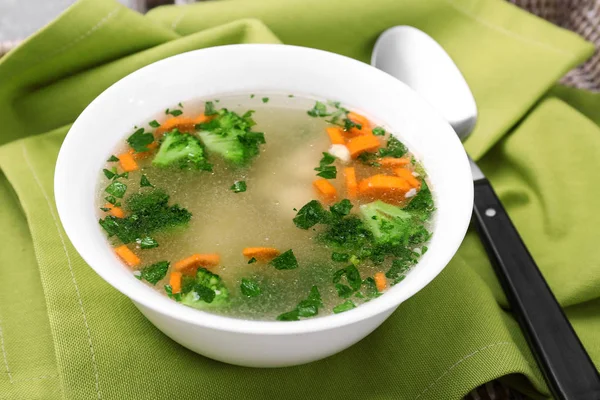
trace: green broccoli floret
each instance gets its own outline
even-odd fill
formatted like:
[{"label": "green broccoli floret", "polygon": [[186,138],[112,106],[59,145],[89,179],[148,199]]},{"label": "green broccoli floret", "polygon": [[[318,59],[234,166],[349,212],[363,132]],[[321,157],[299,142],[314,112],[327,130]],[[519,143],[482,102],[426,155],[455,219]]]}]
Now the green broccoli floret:
[{"label": "green broccoli floret", "polygon": [[423,227],[421,217],[395,206],[391,205],[379,200],[373,202],[360,206],[360,211],[361,217],[365,225],[373,235],[378,244],[382,244],[401,245],[405,246],[418,244],[428,240],[431,234]]},{"label": "green broccoli floret", "polygon": [[202,309],[212,307],[222,307],[229,303],[229,291],[220,277],[204,268],[199,268],[196,273],[195,283],[188,285],[185,292],[184,290],[181,303],[195,308]]},{"label": "green broccoli floret", "polygon": [[209,164],[204,156],[204,150],[200,141],[194,136],[180,132],[176,129],[164,134],[161,142],[160,147],[152,162],[153,165],[160,167],[169,167],[173,166],[185,169],[205,170],[209,171],[213,170],[211,164]]},{"label": "green broccoli floret", "polygon": [[260,144],[265,144],[264,134],[259,132],[252,132],[251,129],[255,124],[251,116],[254,111],[250,111],[241,116],[234,112],[223,109],[216,111],[213,110],[211,115],[216,116],[208,122],[196,125],[197,134],[209,152],[213,152],[218,154],[230,162],[237,165],[245,165],[255,156],[259,154],[260,150]]},{"label": "green broccoli floret", "polygon": [[132,194],[125,202],[125,209],[129,214],[124,218],[117,218],[113,216],[108,216],[98,222],[105,229],[109,236],[117,236],[121,242],[126,244],[148,236],[153,232],[187,224],[191,218],[191,214],[188,210],[177,205],[168,205],[169,196],[163,189],[156,189],[142,193]]}]

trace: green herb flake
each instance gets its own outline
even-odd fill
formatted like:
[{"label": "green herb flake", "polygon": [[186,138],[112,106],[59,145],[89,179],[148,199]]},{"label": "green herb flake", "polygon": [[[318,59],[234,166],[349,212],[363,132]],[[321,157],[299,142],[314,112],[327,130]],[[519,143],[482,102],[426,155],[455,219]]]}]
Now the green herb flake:
[{"label": "green herb flake", "polygon": [[292,249],[290,249],[273,259],[270,263],[273,266],[278,270],[285,270],[294,269],[298,267],[298,263],[296,258],[293,253]]},{"label": "green herb flake", "polygon": [[268,97],[264,97],[261,99],[263,103],[267,103],[269,100],[269,98]]},{"label": "green herb flake", "polygon": [[119,161],[119,158],[114,155],[111,155],[109,159],[108,158],[107,162],[115,162]]},{"label": "green herb flake", "polygon": [[141,249],[149,249],[154,248],[159,246],[158,242],[154,239],[148,236],[143,238],[138,238],[136,241],[140,246]]},{"label": "green herb flake", "polygon": [[233,185],[229,188],[235,193],[239,193],[244,192],[247,190],[247,186],[245,181],[235,181]]},{"label": "green herb flake", "polygon": [[384,136],[386,133],[385,129],[381,127],[376,127],[372,129],[372,131],[373,135],[378,136]]},{"label": "green herb flake", "polygon": [[107,169],[103,169],[103,172],[105,176],[109,179],[112,179],[116,174],[113,172]]},{"label": "green herb flake", "polygon": [[121,182],[117,181],[114,181],[104,190],[108,193],[113,196],[117,198],[123,198],[124,195],[127,189],[127,186]]},{"label": "green herb flake", "polygon": [[255,94],[251,94],[250,97],[251,99],[255,97]]},{"label": "green herb flake", "polygon": [[322,152],[323,156],[320,161],[320,166],[330,165],[330,164],[334,163],[336,159],[334,156],[327,152]]},{"label": "green herb flake", "polygon": [[215,108],[214,103],[211,101],[207,101],[205,104],[205,111],[204,113],[206,116],[210,116],[218,114],[218,112]]},{"label": "green herb flake", "polygon": [[[333,276],[333,283],[336,284],[336,288],[341,296],[339,286],[346,286],[338,284],[344,275],[351,291],[352,292],[357,290],[361,288],[362,280],[358,270],[355,265],[350,265],[346,267],[335,272]],[[340,289],[345,291],[347,289]]]},{"label": "green herb flake", "polygon": [[116,197],[111,195],[112,196],[109,196],[105,197],[105,200],[111,204],[116,206],[120,206],[120,203],[118,201]]},{"label": "green herb flake", "polygon": [[293,94],[289,94],[288,96],[289,98],[293,98],[295,96]]},{"label": "green herb flake", "polygon": [[137,153],[149,151],[147,146],[153,142],[154,142],[154,135],[151,133],[144,132],[144,128],[140,128],[133,133],[127,140],[127,141],[131,148],[133,148]]},{"label": "green herb flake", "polygon": [[100,210],[104,212],[107,212],[111,210],[111,208],[100,207]]},{"label": "green herb flake", "polygon": [[242,294],[248,297],[255,297],[261,294],[261,290],[256,281],[244,278],[242,278],[240,287]]},{"label": "green herb flake", "polygon": [[336,252],[333,252],[331,256],[332,261],[339,262],[346,262],[348,261],[350,257],[348,254]]},{"label": "green herb flake", "polygon": [[337,314],[340,313],[356,308],[356,305],[350,300],[348,300],[343,303],[334,307],[333,310],[333,312]]},{"label": "green herb flake", "polygon": [[321,222],[327,218],[328,214],[326,210],[322,206],[320,202],[316,200],[312,200],[301,208],[297,213],[293,220],[294,223],[298,228],[306,230]]},{"label": "green herb flake", "polygon": [[307,114],[312,117],[324,117],[329,115],[331,114],[327,113],[327,108],[325,104],[317,100],[314,106],[311,110],[307,111]]},{"label": "green herb flake", "polygon": [[354,291],[353,289],[348,286],[343,284],[336,283],[338,284],[335,284],[335,288],[338,294],[341,298],[347,298],[351,296]]},{"label": "green herb flake", "polygon": [[252,257],[248,262],[248,264],[252,264],[257,262],[257,259],[254,257]]},{"label": "green herb flake", "polygon": [[348,118],[346,118],[343,120],[344,126],[344,130],[347,131],[351,130],[352,128],[356,128],[359,130],[363,129],[362,128],[362,125],[355,122]]},{"label": "green herb flake", "polygon": [[141,270],[141,278],[147,281],[153,285],[155,285],[166,276],[169,266],[169,262],[165,261],[161,261],[156,263],[149,266],[145,267]]},{"label": "green herb flake", "polygon": [[176,117],[180,115],[184,113],[181,110],[175,109],[174,110],[166,109],[165,113],[169,115]]},{"label": "green herb flake", "polygon": [[385,148],[381,148],[378,153],[380,157],[387,157],[400,158],[406,154],[408,150],[405,145],[396,138],[393,135],[388,138],[387,144]]},{"label": "green herb flake", "polygon": [[165,292],[169,298],[173,299],[176,301],[180,302],[181,300],[181,294],[179,293],[173,294],[171,285],[166,284],[164,287]]},{"label": "green herb flake", "polygon": [[141,177],[140,182],[140,186],[143,187],[154,187],[154,185],[152,185],[145,174],[144,173]]},{"label": "green herb flake", "polygon": [[298,321],[299,319],[299,313],[297,309],[281,314],[275,318],[279,321]]},{"label": "green herb flake", "polygon": [[159,123],[155,120],[151,121],[149,123],[150,128],[151,127],[156,128],[160,127],[160,123]]},{"label": "green herb flake", "polygon": [[330,211],[335,215],[342,217],[348,215],[353,207],[353,205],[350,200],[346,199],[341,200],[341,201],[330,206]]},{"label": "green herb flake", "polygon": [[337,176],[337,169],[335,166],[331,166],[325,165],[327,166],[321,166],[313,169],[318,172],[316,175],[325,179],[335,179]]},{"label": "green herb flake", "polygon": [[184,108],[183,104],[181,103],[183,102],[179,102],[178,105],[180,108]]}]

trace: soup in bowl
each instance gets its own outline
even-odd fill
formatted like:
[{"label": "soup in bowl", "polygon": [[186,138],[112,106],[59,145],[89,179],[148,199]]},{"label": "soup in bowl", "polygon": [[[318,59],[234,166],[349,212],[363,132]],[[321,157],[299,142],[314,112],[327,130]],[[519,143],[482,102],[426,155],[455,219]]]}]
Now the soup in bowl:
[{"label": "soup in bowl", "polygon": [[466,154],[452,129],[406,86],[386,74],[360,62],[318,50],[278,45],[234,45],[195,51],[166,59],[138,70],[110,87],[87,107],[70,130],[60,152],[55,175],[55,195],[62,224],[79,253],[101,277],[130,298],[148,319],[174,340],[199,353],[218,360],[246,366],[286,366],[309,362],[334,354],[361,339],[383,322],[400,303],[421,289],[444,268],[460,244],[468,226],[472,204],[472,185]]}]

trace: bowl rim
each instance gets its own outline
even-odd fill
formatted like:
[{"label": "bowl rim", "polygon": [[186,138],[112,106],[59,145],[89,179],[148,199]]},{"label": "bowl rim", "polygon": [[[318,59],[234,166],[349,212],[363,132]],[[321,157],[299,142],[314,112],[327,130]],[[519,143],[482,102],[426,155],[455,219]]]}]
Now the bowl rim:
[{"label": "bowl rim", "polygon": [[[469,225],[473,202],[473,185],[467,156],[462,144],[448,123],[422,98],[408,86],[386,73],[358,60],[328,51],[304,47],[281,44],[232,44],[195,50],[179,54],[154,62],[131,73],[114,83],[94,99],[79,116],[70,129],[61,146],[56,164],[54,180],[54,196],[60,220],[67,235],[80,256],[103,279],[134,302],[167,317],[204,328],[210,328],[221,331],[261,335],[291,335],[328,330],[353,324],[379,315],[395,308],[429,284],[448,264],[458,249],[466,234]],[[369,70],[371,74],[378,74],[391,86],[397,85],[421,107],[425,107],[432,118],[446,126],[449,133],[460,147],[459,151],[456,155],[459,166],[466,173],[460,178],[466,192],[464,196],[466,200],[457,211],[461,216],[462,225],[456,227],[456,235],[452,238],[445,255],[436,272],[420,284],[407,287],[403,290],[388,293],[344,313],[324,315],[298,321],[272,321],[250,320],[223,316],[188,307],[161,295],[163,300],[147,298],[130,292],[128,283],[121,281],[112,275],[109,269],[97,265],[79,246],[78,232],[71,218],[68,218],[68,196],[65,192],[68,163],[68,154],[67,149],[75,136],[84,133],[80,127],[94,105],[110,99],[112,92],[122,84],[154,69],[160,70],[186,58],[207,57],[214,53],[244,51],[286,53],[303,53],[308,56],[336,58],[342,62]]]}]

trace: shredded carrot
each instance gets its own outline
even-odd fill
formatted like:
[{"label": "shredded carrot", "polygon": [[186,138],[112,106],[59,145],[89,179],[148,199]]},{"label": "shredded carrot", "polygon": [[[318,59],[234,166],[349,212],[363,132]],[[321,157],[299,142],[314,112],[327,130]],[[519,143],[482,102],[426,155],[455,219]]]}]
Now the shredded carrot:
[{"label": "shredded carrot", "polygon": [[116,248],[115,249],[116,254],[129,266],[131,266],[129,267],[138,266],[141,262],[140,258],[133,253],[126,245],[123,245]]},{"label": "shredded carrot", "polygon": [[365,136],[360,136],[350,139],[346,145],[349,151],[352,158],[356,158],[362,153],[366,151],[373,151],[380,147],[380,143],[376,136],[372,135],[363,135]]},{"label": "shredded carrot", "polygon": [[313,186],[321,197],[323,201],[328,202],[334,202],[337,197],[337,192],[335,188],[328,180],[324,179],[318,179],[313,182]]},{"label": "shredded carrot", "polygon": [[144,152],[140,152],[138,153],[134,151],[136,150],[129,148],[128,153],[132,155],[133,158],[137,160],[140,159],[144,159],[148,157],[153,153],[151,152],[157,148],[158,148],[158,142],[155,141],[146,146],[149,150]]},{"label": "shredded carrot", "polygon": [[408,169],[404,168],[395,168],[394,171],[395,175],[406,180],[412,188],[420,189],[421,183],[421,182],[412,175],[412,171]]},{"label": "shredded carrot", "polygon": [[381,292],[385,291],[387,287],[387,280],[384,273],[382,272],[376,272],[374,276],[375,283],[378,291]]},{"label": "shredded carrot", "polygon": [[259,261],[267,262],[271,260],[280,254],[279,250],[275,248],[263,247],[247,247],[249,248],[244,248],[242,253],[245,257],[250,258],[254,258]]},{"label": "shredded carrot", "polygon": [[213,267],[218,265],[220,261],[220,256],[217,254],[194,254],[190,256],[177,262],[173,266],[175,271],[187,271],[192,270],[198,267]]},{"label": "shredded carrot", "polygon": [[365,117],[359,114],[353,112],[349,112],[347,116],[351,121],[361,126],[361,128],[355,127],[351,128],[350,130],[345,133],[352,137],[364,135],[368,135],[372,134],[372,130],[370,128],[370,124],[369,120]]},{"label": "shredded carrot", "polygon": [[331,144],[345,144],[345,140],[343,135],[343,131],[341,128],[337,127],[328,127],[326,130],[331,142]]},{"label": "shredded carrot", "polygon": [[181,292],[181,288],[182,274],[181,272],[172,272],[170,275],[169,283],[171,287],[172,293],[172,294],[176,294]]},{"label": "shredded carrot", "polygon": [[104,206],[105,209],[108,209],[108,213],[117,218],[124,218],[125,214],[122,208],[115,206],[114,205],[110,203],[106,203]]},{"label": "shredded carrot", "polygon": [[159,137],[166,132],[170,131],[176,127],[180,132],[188,133],[192,133],[195,129],[195,125],[209,121],[212,118],[207,116],[202,113],[194,118],[181,116],[175,117],[170,118],[163,122],[155,131],[155,136]]},{"label": "shredded carrot", "polygon": [[353,122],[361,125],[364,127],[368,127],[371,125],[370,124],[369,120],[365,117],[359,114],[352,112],[347,113],[347,118],[351,120]]},{"label": "shredded carrot", "polygon": [[134,171],[139,169],[139,167],[137,163],[134,159],[131,153],[124,153],[118,156],[119,160],[121,166],[124,171],[129,172]]},{"label": "shredded carrot", "polygon": [[352,199],[356,198],[357,192],[357,182],[356,177],[355,168],[351,167],[348,167],[344,169],[345,180],[348,199]]},{"label": "shredded carrot", "polygon": [[392,168],[396,167],[400,167],[408,165],[411,161],[406,158],[405,158],[384,157],[377,160],[378,163],[383,167],[388,167]]},{"label": "shredded carrot", "polygon": [[403,178],[379,174],[370,177],[361,181],[358,186],[358,190],[361,196],[372,199],[397,200],[403,200],[405,195],[411,188],[408,182]]}]

